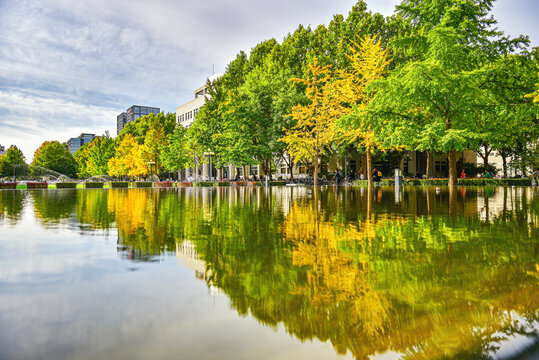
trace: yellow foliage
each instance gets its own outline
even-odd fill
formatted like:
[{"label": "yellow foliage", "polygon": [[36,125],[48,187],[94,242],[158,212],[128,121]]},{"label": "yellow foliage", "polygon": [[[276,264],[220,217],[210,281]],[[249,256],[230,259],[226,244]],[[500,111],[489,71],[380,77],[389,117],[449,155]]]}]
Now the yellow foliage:
[{"label": "yellow foliage", "polygon": [[132,135],[126,135],[117,148],[115,156],[108,161],[109,176],[122,176],[126,175],[133,177],[146,176],[150,173],[147,163],[147,156],[144,150],[144,145],[141,145],[136,142]]},{"label": "yellow foliage", "polygon": [[375,129],[377,124],[367,115],[367,107],[374,96],[366,91],[369,84],[376,80],[382,79],[390,62],[388,59],[387,50],[382,49],[380,42],[377,42],[375,37],[367,36],[361,40],[360,44],[354,43],[350,48],[350,53],[349,58],[351,62],[350,68],[339,72],[339,79],[336,83],[343,102],[351,106],[343,115],[353,115],[353,121],[347,121],[345,127],[341,127],[339,134],[340,140],[345,142],[354,143],[365,147],[370,151],[381,146],[381,141],[377,140],[377,134]]},{"label": "yellow foliage", "polygon": [[290,129],[285,129],[285,135],[281,140],[287,144],[287,151],[297,161],[305,160],[314,163],[316,179],[319,160],[326,148],[334,139],[334,122],[341,116],[342,111],[337,90],[333,81],[331,66],[320,66],[316,57],[313,62],[308,65],[308,77],[304,79],[296,78],[290,80],[297,84],[302,84],[306,86],[305,92],[310,103],[306,105],[297,105],[292,108],[291,116],[296,121],[296,125]]}]

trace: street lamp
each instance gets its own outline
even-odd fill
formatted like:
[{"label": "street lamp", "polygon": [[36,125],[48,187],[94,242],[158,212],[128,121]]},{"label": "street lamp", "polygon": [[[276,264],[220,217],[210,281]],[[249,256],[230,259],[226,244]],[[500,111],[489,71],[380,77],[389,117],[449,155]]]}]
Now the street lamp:
[{"label": "street lamp", "polygon": [[215,155],[215,153],[209,150],[203,153],[205,154],[203,155],[208,156],[209,168],[209,177],[210,181],[213,181],[212,173],[211,158],[212,155]]},{"label": "street lamp", "polygon": [[150,177],[150,181],[151,181],[153,174],[153,165],[155,165],[155,163],[151,158],[147,163],[150,168],[151,175]]}]

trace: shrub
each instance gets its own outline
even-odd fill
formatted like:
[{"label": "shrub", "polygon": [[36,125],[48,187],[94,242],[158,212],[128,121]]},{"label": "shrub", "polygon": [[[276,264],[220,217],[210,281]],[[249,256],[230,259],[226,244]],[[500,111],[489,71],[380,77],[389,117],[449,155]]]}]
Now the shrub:
[{"label": "shrub", "polygon": [[284,186],[288,183],[285,181],[271,181],[270,184],[272,186]]},{"label": "shrub", "polygon": [[263,184],[259,181],[248,181],[247,184],[247,186],[260,186]]},{"label": "shrub", "polygon": [[227,187],[231,184],[228,182],[224,182],[225,181],[221,182],[214,182],[213,185],[219,187]]},{"label": "shrub", "polygon": [[153,187],[153,183],[151,182],[134,182],[133,185],[133,187],[138,188],[149,188]]},{"label": "shrub", "polygon": [[197,182],[193,182],[193,186],[202,187],[209,187],[213,186],[213,182],[204,181],[201,181]]},{"label": "shrub", "polygon": [[69,188],[70,189],[75,189],[77,185],[77,183],[75,182],[57,182],[56,184],[56,188],[59,189]]},{"label": "shrub", "polygon": [[104,183],[102,182],[83,182],[83,188],[88,189],[104,188],[103,187]]},{"label": "shrub", "polygon": [[117,181],[115,182],[109,182],[108,184],[110,188],[128,188],[129,184],[129,182]]},{"label": "shrub", "polygon": [[174,183],[166,181],[168,182],[156,182],[155,185],[156,188],[164,188],[173,187],[173,184]]}]

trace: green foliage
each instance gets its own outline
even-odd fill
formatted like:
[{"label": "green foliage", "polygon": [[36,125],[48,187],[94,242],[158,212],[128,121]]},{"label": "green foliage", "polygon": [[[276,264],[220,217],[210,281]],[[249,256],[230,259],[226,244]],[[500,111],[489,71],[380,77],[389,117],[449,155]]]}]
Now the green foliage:
[{"label": "green foliage", "polygon": [[215,184],[212,182],[201,181],[199,182],[194,182],[193,181],[192,186],[199,187],[211,187]]},{"label": "green foliage", "polygon": [[28,168],[25,162],[25,158],[21,150],[19,150],[15,145],[11,145],[6,152],[4,156],[0,156],[0,177],[8,177],[13,175],[18,176],[24,175],[28,173]]},{"label": "green foliage", "polygon": [[96,189],[103,188],[104,184],[103,182],[83,182],[83,188],[88,189]]},{"label": "green foliage", "polygon": [[160,149],[163,168],[168,171],[172,171],[185,169],[188,165],[191,159],[188,147],[187,146],[186,138],[187,130],[180,125],[177,125],[173,133],[169,135],[164,146]]},{"label": "green foliage", "polygon": [[149,188],[153,187],[153,182],[147,182],[137,181],[132,183],[133,187],[138,188]]},{"label": "green foliage", "polygon": [[90,143],[85,144],[75,152],[74,157],[77,163],[77,174],[79,178],[85,178],[100,175],[105,175],[109,173],[108,164],[109,160],[115,155],[115,141],[106,134],[103,136],[97,137]]},{"label": "green foliage", "polygon": [[125,182],[113,181],[115,182],[110,182],[108,183],[110,188],[128,188],[129,184],[129,182]]},{"label": "green foliage", "polygon": [[77,187],[77,183],[75,182],[57,182],[55,185],[57,189],[74,189]]},{"label": "green foliage", "polygon": [[72,154],[70,153],[66,144],[62,144],[57,141],[45,141],[35,152],[32,165],[55,171],[66,176],[73,178],[77,177],[77,164]]}]

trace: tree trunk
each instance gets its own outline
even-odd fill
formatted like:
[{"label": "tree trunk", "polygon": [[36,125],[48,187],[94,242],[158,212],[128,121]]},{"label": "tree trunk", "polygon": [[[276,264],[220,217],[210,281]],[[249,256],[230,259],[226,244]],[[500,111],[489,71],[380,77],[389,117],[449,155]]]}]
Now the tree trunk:
[{"label": "tree trunk", "polygon": [[456,152],[455,150],[451,150],[447,152],[448,159],[449,173],[449,177],[448,186],[456,186],[457,182],[457,178],[456,157]]},{"label": "tree trunk", "polygon": [[508,176],[507,171],[507,156],[506,156],[502,153],[500,153],[501,158],[502,156],[503,168],[503,173],[504,179],[507,179]]},{"label": "tree trunk", "polygon": [[368,187],[371,188],[373,187],[373,183],[372,172],[373,171],[372,166],[372,158],[371,153],[369,149],[367,149],[366,154],[366,176],[368,180]]},{"label": "tree trunk", "polygon": [[484,145],[485,154],[483,158],[484,163],[484,167],[485,171],[488,170],[488,159],[490,152],[491,151],[487,148],[489,147],[488,144],[484,144],[483,147]]},{"label": "tree trunk", "polygon": [[261,178],[265,175],[265,160],[263,159],[259,161],[259,170],[260,170],[258,175],[260,179]]},{"label": "tree trunk", "polygon": [[426,170],[426,174],[425,174],[427,179],[429,179],[431,176],[431,154],[430,150],[427,150],[427,161]]},{"label": "tree trunk", "polygon": [[314,186],[316,187],[318,184],[318,167],[319,157],[317,156],[314,160]]},{"label": "tree trunk", "polygon": [[243,173],[244,181],[248,181],[247,170],[247,166],[245,165],[243,165],[242,168]]},{"label": "tree trunk", "polygon": [[366,177],[367,178],[369,174],[368,175],[367,168],[367,157],[366,153],[363,153],[361,159],[361,171]]},{"label": "tree trunk", "polygon": [[293,182],[294,178],[293,171],[294,163],[291,156],[289,154],[289,161],[288,165],[290,173],[290,178]]}]

